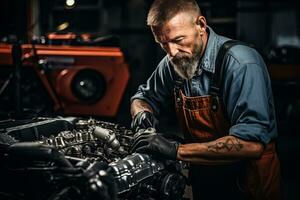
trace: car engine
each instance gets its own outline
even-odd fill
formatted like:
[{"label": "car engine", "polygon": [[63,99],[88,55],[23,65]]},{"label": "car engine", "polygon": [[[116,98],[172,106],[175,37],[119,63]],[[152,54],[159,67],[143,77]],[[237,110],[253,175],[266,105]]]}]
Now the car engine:
[{"label": "car engine", "polygon": [[[10,120],[0,123],[0,158],[1,162],[0,173],[1,178],[0,185],[0,199],[20,199],[24,200],[31,199],[67,200],[72,199],[171,199],[182,199],[186,183],[186,177],[181,173],[184,163],[172,161],[160,160],[149,155],[130,152],[130,147],[134,137],[134,133],[121,125],[89,118],[89,119],[73,117],[58,117],[56,118],[39,118],[28,120]],[[143,131],[156,132],[152,128]]]}]

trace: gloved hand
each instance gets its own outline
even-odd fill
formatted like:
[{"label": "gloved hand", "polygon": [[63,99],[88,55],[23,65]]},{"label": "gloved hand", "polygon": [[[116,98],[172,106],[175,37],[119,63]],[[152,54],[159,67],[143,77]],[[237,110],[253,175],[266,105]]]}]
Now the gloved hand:
[{"label": "gloved hand", "polygon": [[162,158],[170,160],[176,160],[179,143],[179,142],[172,140],[167,139],[160,134],[154,133],[150,133],[146,131],[137,136],[132,145],[131,151],[134,152],[150,154],[155,156],[159,158]]},{"label": "gloved hand", "polygon": [[158,120],[155,118],[154,114],[148,111],[140,111],[142,112],[138,112],[134,117],[131,123],[131,129],[136,132],[140,129],[146,129],[150,127],[156,128],[157,124],[158,124]]}]

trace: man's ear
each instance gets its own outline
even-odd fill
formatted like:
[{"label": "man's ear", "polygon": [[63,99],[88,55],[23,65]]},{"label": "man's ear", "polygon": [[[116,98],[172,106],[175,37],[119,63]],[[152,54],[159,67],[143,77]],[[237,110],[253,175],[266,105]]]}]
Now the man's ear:
[{"label": "man's ear", "polygon": [[197,16],[196,24],[200,30],[200,33],[204,33],[206,31],[207,23],[206,25],[206,20],[204,16],[199,16],[198,18]]}]

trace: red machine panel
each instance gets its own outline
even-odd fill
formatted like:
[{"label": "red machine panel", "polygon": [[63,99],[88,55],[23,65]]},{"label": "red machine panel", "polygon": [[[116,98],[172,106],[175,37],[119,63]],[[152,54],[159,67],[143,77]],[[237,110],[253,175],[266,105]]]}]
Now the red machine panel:
[{"label": "red machine panel", "polygon": [[[59,110],[68,115],[87,115],[112,117],[116,115],[129,78],[129,71],[120,48],[114,47],[90,47],[82,46],[52,45],[34,45],[26,44],[22,46],[23,54],[23,67],[33,67],[54,104],[54,110]],[[4,44],[0,44],[0,65],[12,65],[11,45]]]}]

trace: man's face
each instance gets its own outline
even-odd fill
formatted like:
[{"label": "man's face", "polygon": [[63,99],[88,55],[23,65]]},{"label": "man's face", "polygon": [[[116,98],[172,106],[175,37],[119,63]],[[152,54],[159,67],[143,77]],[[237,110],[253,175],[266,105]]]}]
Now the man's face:
[{"label": "man's face", "polygon": [[[195,73],[202,54],[204,50],[206,42],[206,24],[204,17],[196,18],[191,17],[189,14],[183,13],[179,13],[170,20],[161,26],[151,27],[156,41],[166,52],[174,68],[178,75],[185,79],[191,79]],[[201,22],[202,18],[204,21]]]}]

